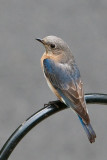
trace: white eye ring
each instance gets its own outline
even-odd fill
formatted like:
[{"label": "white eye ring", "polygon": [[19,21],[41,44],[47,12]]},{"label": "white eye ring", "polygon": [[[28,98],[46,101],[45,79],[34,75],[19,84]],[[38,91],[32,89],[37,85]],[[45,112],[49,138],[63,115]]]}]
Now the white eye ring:
[{"label": "white eye ring", "polygon": [[50,44],[51,48],[55,48],[55,44]]}]

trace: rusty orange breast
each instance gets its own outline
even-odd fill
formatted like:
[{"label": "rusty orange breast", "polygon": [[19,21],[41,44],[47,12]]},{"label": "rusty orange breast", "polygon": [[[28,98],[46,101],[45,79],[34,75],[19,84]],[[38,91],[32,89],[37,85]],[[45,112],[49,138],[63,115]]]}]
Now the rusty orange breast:
[{"label": "rusty orange breast", "polygon": [[[44,59],[52,59],[56,61],[58,61],[58,58],[60,57],[56,56],[51,56],[45,53],[44,53],[42,57],[41,58],[41,66],[43,70],[43,72],[44,72],[44,68],[43,63]],[[48,78],[47,76],[46,78],[45,72],[44,75],[46,79],[48,85],[51,90],[59,99],[60,100],[62,101],[61,97],[58,93],[57,91],[50,82]]]}]

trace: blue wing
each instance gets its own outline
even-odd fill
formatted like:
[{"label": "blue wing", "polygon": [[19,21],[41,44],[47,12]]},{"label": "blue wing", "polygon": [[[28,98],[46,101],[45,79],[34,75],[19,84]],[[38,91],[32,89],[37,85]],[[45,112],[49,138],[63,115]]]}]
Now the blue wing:
[{"label": "blue wing", "polygon": [[75,87],[76,87],[76,84],[77,82],[80,78],[80,73],[76,64],[75,63],[71,65],[66,64],[56,63],[52,60],[50,59],[44,59],[43,63],[44,65],[44,70],[46,75],[48,76],[50,77],[48,77],[55,88],[66,89],[67,89],[68,84],[72,82]]},{"label": "blue wing", "polygon": [[59,63],[55,62],[51,59],[44,59],[43,63],[44,67],[44,71],[46,76],[52,85],[57,91],[59,94],[63,99],[67,106],[72,107],[79,116],[87,123],[89,122],[89,117],[87,113],[86,106],[84,100],[84,96],[82,84],[80,77],[80,73],[78,68],[74,61],[74,63]]}]

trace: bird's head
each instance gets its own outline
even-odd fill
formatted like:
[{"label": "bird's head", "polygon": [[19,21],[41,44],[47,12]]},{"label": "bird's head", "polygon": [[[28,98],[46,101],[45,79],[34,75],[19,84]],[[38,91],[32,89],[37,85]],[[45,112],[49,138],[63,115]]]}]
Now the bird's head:
[{"label": "bird's head", "polygon": [[66,54],[64,55],[71,53],[71,52],[66,42],[64,42],[61,38],[54,36],[48,36],[42,39],[37,38],[36,40],[37,40],[42,43],[45,47],[46,51],[46,54],[52,55],[53,53],[53,55]]}]

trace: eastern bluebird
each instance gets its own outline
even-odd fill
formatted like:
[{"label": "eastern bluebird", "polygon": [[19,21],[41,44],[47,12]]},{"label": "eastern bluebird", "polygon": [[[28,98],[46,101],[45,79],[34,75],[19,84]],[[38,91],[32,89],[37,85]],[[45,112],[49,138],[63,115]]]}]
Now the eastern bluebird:
[{"label": "eastern bluebird", "polygon": [[86,103],[84,97],[83,84],[81,80],[80,72],[77,66],[71,51],[68,45],[62,39],[55,36],[48,36],[42,39],[35,39],[41,42],[45,47],[46,51],[43,55],[41,59],[41,64],[43,69],[44,75],[50,88],[53,92],[58,98],[61,101],[67,105],[67,106],[72,108],[78,116],[81,123],[87,135],[90,142],[91,143],[95,142],[96,135],[90,123],[90,119],[88,113],[88,111],[86,107]]}]

